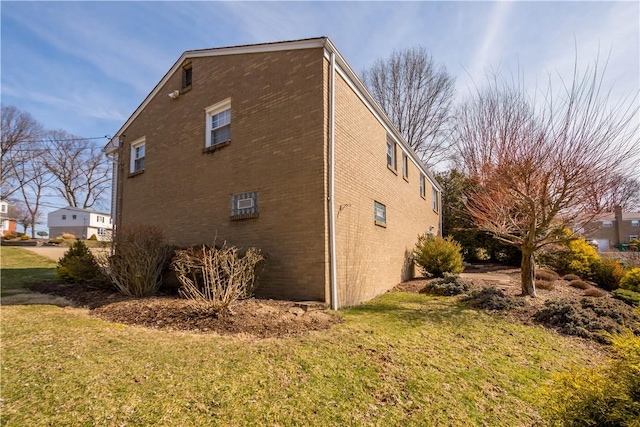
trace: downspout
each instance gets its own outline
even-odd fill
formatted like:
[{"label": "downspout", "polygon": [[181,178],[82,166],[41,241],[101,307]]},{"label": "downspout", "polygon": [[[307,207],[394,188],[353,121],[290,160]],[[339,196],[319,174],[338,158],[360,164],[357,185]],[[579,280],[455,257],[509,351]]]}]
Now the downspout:
[{"label": "downspout", "polygon": [[443,224],[444,208],[442,204],[442,191],[438,191],[438,195],[439,213],[439,231],[438,235],[441,237],[445,237],[443,235]]},{"label": "downspout", "polygon": [[330,281],[331,309],[337,310],[338,308],[336,245],[335,214],[334,198],[335,196],[335,52],[330,52],[330,63],[329,90],[330,94],[329,105],[329,175],[328,179],[329,183],[329,226],[330,240],[329,244],[330,258]]}]

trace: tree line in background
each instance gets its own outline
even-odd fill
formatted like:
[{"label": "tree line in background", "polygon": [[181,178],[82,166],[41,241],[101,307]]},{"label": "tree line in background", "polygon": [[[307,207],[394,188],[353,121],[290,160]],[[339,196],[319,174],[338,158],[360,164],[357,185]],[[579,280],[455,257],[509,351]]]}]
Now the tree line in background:
[{"label": "tree line in background", "polygon": [[548,246],[579,238],[577,231],[603,212],[611,212],[616,205],[631,210],[640,206],[640,169],[637,164],[640,153],[638,94],[611,103],[608,89],[603,88],[604,69],[597,60],[581,74],[576,63],[571,78],[559,77],[560,85],[553,87],[551,74],[546,89],[536,88],[536,94],[529,94],[521,81],[489,74],[485,85],[475,87],[466,99],[454,106],[454,80],[443,66],[438,66],[423,47],[395,51],[385,60],[380,60],[362,74],[363,81],[377,101],[425,164],[432,166],[447,159],[454,169],[437,177],[443,187],[443,233],[460,241],[467,260],[475,261],[482,250],[485,258],[497,261],[512,261],[519,256],[522,273],[522,294],[535,296],[535,253]]},{"label": "tree line in background", "polygon": [[66,201],[69,206],[86,209],[99,205],[110,185],[110,164],[99,148],[93,145],[91,140],[71,134],[63,130],[45,130],[41,124],[28,113],[20,110],[14,106],[1,105],[1,175],[0,198],[14,202],[17,208],[17,222],[25,228],[30,227],[35,238],[35,226],[41,217],[43,210],[43,198],[51,195],[51,190]]}]

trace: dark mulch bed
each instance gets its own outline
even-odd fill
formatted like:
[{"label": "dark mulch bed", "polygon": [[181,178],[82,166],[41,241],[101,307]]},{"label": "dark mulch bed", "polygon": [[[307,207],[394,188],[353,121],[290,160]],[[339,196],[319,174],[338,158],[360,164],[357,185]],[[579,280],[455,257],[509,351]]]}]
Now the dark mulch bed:
[{"label": "dark mulch bed", "polygon": [[232,306],[230,312],[222,316],[198,313],[189,306],[186,300],[172,295],[163,295],[146,298],[137,298],[127,297],[107,289],[91,287],[83,284],[69,284],[48,282],[30,286],[31,290],[48,294],[65,297],[77,306],[89,308],[91,315],[111,322],[168,330],[178,330],[204,332],[213,332],[223,335],[231,335],[242,334],[262,338],[291,336],[311,331],[328,329],[335,325],[343,322],[342,318],[324,310],[322,304],[300,304],[295,302],[254,298],[238,301]]}]

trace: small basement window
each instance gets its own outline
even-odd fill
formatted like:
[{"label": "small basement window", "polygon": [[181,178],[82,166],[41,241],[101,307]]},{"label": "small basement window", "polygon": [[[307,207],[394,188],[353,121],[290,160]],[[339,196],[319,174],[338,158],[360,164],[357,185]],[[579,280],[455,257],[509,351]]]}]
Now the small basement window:
[{"label": "small basement window", "polygon": [[631,226],[634,227],[639,227],[640,225],[640,220],[632,220],[631,222]]},{"label": "small basement window", "polygon": [[386,206],[383,204],[376,201],[374,201],[374,220],[376,225],[382,226],[386,226]]},{"label": "small basement window", "polygon": [[258,191],[251,191],[253,192],[240,193],[232,195],[231,202],[231,219],[234,220],[254,218],[258,217]]}]

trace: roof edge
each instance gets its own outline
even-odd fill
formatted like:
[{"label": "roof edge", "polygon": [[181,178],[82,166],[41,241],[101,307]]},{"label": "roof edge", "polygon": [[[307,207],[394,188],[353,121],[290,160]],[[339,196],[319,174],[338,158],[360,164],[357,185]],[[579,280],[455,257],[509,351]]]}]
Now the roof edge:
[{"label": "roof edge", "polygon": [[119,144],[119,138],[124,130],[135,120],[140,113],[158,93],[160,89],[187,59],[200,57],[221,56],[254,53],[259,53],[316,48],[322,48],[328,38],[324,37],[311,38],[279,42],[243,45],[206,49],[185,51],[176,61],[162,78],[115,134],[109,142],[102,148],[105,154],[110,155],[117,151]]}]

